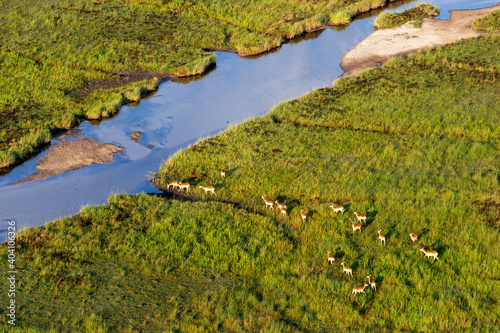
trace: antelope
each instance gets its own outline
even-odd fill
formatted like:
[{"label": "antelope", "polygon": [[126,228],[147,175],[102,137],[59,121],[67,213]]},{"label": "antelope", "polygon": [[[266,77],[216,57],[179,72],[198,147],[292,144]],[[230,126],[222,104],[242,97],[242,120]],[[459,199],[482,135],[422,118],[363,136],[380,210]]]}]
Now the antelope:
[{"label": "antelope", "polygon": [[202,188],[205,192],[205,194],[208,194],[210,192],[213,196],[214,194],[216,195],[214,191],[215,191],[215,188],[211,186],[199,186],[199,188]]},{"label": "antelope", "polygon": [[225,178],[225,171],[223,168],[221,171],[221,177],[224,178]]},{"label": "antelope", "polygon": [[354,287],[352,291],[351,295],[360,293],[364,293],[364,289],[369,285],[365,283],[364,284],[362,287]]},{"label": "antelope", "polygon": [[343,272],[347,273],[345,274],[352,276],[350,277],[354,276],[352,274],[352,269],[350,267],[346,266],[345,265],[343,261],[341,264],[343,268]]},{"label": "antelope", "polygon": [[271,208],[273,207],[273,202],[274,201],[265,199],[265,197],[263,194],[262,198],[264,201],[267,208],[268,205],[270,209]]},{"label": "antelope", "polygon": [[179,184],[182,182],[178,181],[172,181],[172,182],[168,184],[167,188],[168,190],[171,186],[174,187],[179,187]]},{"label": "antelope", "polygon": [[418,237],[418,235],[413,233],[408,234],[410,235],[411,239],[413,242],[417,241]]},{"label": "antelope", "polygon": [[281,210],[282,210],[287,208],[285,204],[283,203],[281,203],[277,201],[275,202]]},{"label": "antelope", "polygon": [[326,252],[328,253],[328,263],[333,265],[335,260],[334,256],[330,254],[330,251]]},{"label": "antelope", "polygon": [[190,184],[188,183],[183,183],[179,182],[177,186],[180,188],[178,189],[187,189],[188,192],[190,189]]},{"label": "antelope", "polygon": [[353,232],[356,232],[354,231],[359,230],[361,233],[361,225],[362,227],[361,223],[354,225],[356,224],[352,223]]},{"label": "antelope", "polygon": [[281,208],[281,213],[284,215],[286,215],[286,208]]},{"label": "antelope", "polygon": [[302,211],[304,210],[302,210],[300,211],[301,215],[302,218],[304,222],[305,220],[306,222],[307,214]]},{"label": "antelope", "polygon": [[381,235],[381,230],[378,230],[379,238],[379,239],[384,246],[385,246],[385,237],[382,233]]},{"label": "antelope", "polygon": [[358,220],[358,222],[362,220],[363,220],[365,225],[366,225],[366,221],[367,217],[366,214],[358,214],[358,213],[356,210],[354,213],[356,216]]},{"label": "antelope", "polygon": [[367,276],[368,282],[368,283],[371,287],[373,289],[376,291],[376,284],[374,280],[372,278],[371,280],[371,275],[369,275]]},{"label": "antelope", "polygon": [[343,215],[344,211],[344,207],[342,205],[338,206],[334,206],[333,204],[330,206],[328,206],[332,208],[335,213],[340,212],[342,212]]},{"label": "antelope", "polygon": [[434,262],[437,259],[439,262],[438,253],[437,251],[427,251],[423,248],[422,247],[420,251],[422,251],[429,260],[431,256],[432,257],[434,258]]}]

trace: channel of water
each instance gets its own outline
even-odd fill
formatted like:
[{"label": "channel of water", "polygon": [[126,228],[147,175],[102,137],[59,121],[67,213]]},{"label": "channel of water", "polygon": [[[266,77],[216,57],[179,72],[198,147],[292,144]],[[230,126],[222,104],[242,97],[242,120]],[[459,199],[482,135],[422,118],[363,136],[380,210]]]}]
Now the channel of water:
[{"label": "channel of water", "polygon": [[[216,135],[232,124],[237,124],[249,118],[266,114],[272,107],[284,101],[298,97],[315,89],[331,85],[343,72],[339,65],[343,55],[374,31],[373,22],[382,11],[399,11],[416,5],[416,1],[398,1],[386,8],[361,15],[348,26],[342,29],[329,28],[291,41],[274,51],[255,57],[240,57],[232,53],[216,52],[217,66],[204,75],[168,81],[160,85],[157,92],[133,105],[124,106],[115,117],[97,122],[84,122],[77,128],[83,132],[83,136],[124,147],[127,158],[117,155],[112,163],[93,165],[42,180],[13,185],[17,180],[27,177],[36,171],[36,163],[48,152],[50,148],[0,177],[0,241],[4,240],[8,219],[16,220],[17,226],[23,228],[42,225],[59,217],[75,214],[85,205],[105,204],[109,196],[118,193],[159,192],[148,182],[148,175],[157,171],[162,163],[180,149],[184,149],[201,138]],[[442,13],[437,19],[449,19],[449,10],[482,8],[494,5],[499,1],[479,0],[430,0],[431,3],[440,7]],[[142,132],[141,142],[135,142],[127,135],[134,131]]]}]

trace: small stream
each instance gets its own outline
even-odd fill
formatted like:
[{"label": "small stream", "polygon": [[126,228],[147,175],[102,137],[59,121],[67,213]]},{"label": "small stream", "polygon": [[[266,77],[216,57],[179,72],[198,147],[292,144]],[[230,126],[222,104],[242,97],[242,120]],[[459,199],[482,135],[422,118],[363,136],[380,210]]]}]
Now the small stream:
[{"label": "small stream", "polygon": [[[239,123],[249,118],[266,114],[272,107],[284,101],[302,96],[316,88],[328,86],[343,73],[339,65],[343,55],[374,31],[373,21],[383,10],[378,10],[360,16],[344,29],[328,28],[322,31],[309,34],[284,44],[281,48],[259,56],[243,58],[231,53],[216,52],[217,65],[207,73],[199,76],[168,81],[160,85],[159,90],[135,104],[124,106],[115,117],[96,122],[82,122],[77,129],[83,132],[83,136],[122,146],[127,157],[117,155],[111,164],[97,164],[41,180],[15,185],[11,184],[36,172],[36,164],[50,149],[46,150],[0,177],[0,241],[4,239],[8,220],[16,220],[18,229],[42,225],[59,217],[75,214],[85,205],[106,204],[108,196],[119,193],[159,192],[148,181],[148,175],[157,171],[162,163],[180,149],[184,149],[201,138],[216,135],[231,125]],[[440,7],[442,13],[437,19],[448,19],[450,9],[471,9],[493,6],[499,1],[433,0],[428,2]],[[389,6],[386,11],[399,11],[416,5],[416,1],[398,1]],[[139,130],[142,134],[140,142],[134,142],[127,134]]]}]

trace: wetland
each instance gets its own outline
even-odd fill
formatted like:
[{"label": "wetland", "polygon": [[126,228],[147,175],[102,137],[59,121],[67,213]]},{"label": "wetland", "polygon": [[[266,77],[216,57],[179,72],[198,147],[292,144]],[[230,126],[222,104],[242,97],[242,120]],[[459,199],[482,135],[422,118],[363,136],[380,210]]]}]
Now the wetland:
[{"label": "wetland", "polygon": [[[158,190],[134,194],[152,188],[143,175],[139,183],[149,186],[108,197],[105,205],[87,206],[74,215],[18,233],[19,296],[21,329],[39,331],[262,331],[291,332],[351,330],[369,331],[404,330],[426,331],[473,330],[495,331],[499,324],[500,275],[499,182],[500,95],[499,36],[468,39],[394,59],[352,78],[336,79],[342,72],[338,65],[331,65],[333,53],[338,64],[344,53],[372,32],[374,16],[351,22],[341,33],[354,28],[353,40],[329,41],[339,31],[328,29],[307,40],[283,45],[280,50],[251,60],[224,53],[217,54],[218,65],[199,80],[163,83],[157,93],[136,106],[125,107],[112,119],[82,124],[62,143],[91,137],[122,147],[127,158],[117,155],[112,163],[85,167],[61,175],[8,187],[11,194],[48,183],[63,182],[63,176],[80,174],[82,183],[99,170],[109,170],[102,179],[128,177],[118,169],[125,164],[134,170],[142,163],[152,172],[149,177]],[[234,80],[221,88],[234,98],[222,108],[225,98],[216,97],[212,112],[206,103],[208,83],[220,74],[244,78],[239,93],[224,87],[235,87]],[[284,59],[279,56],[302,45],[303,56],[285,64],[281,79],[268,84],[271,65],[258,71],[251,65],[267,60],[272,66]],[[378,288],[350,297],[352,289],[362,285],[370,274]],[[28,161],[23,172],[16,168],[6,176],[13,180],[35,171],[36,161]],[[261,196],[286,203],[287,215],[265,206]],[[232,118],[237,100],[255,110],[236,121]],[[192,191],[166,190],[166,185],[175,179],[191,183]],[[360,233],[352,231],[355,210],[368,215]],[[420,251],[421,247],[439,252],[440,261],[427,261]],[[331,82],[300,97],[311,83],[322,82],[324,74]],[[495,12],[482,21],[483,29],[495,29]],[[216,196],[205,196],[198,185],[215,186]],[[179,112],[165,117],[162,112],[174,104],[177,100]],[[353,278],[344,275],[339,262],[344,262],[353,269]],[[245,98],[249,81],[260,93]],[[200,111],[197,124],[187,110],[194,106]],[[332,212],[331,204],[345,206],[345,215]],[[387,245],[379,244],[377,229],[386,235]],[[175,90],[192,85],[199,94]],[[234,67],[224,73],[224,57]],[[336,259],[332,266],[326,258],[329,250]],[[284,95],[281,104],[266,99]],[[8,247],[0,246],[0,255],[5,258]],[[418,233],[417,245],[407,234]],[[264,75],[262,80],[250,81],[255,74]],[[155,167],[143,162],[156,157]],[[274,85],[280,80],[288,89]],[[289,89],[288,81],[300,85]],[[460,4],[444,2],[458,9]],[[223,180],[219,170],[227,170]],[[303,210],[308,220],[300,218]],[[72,192],[65,187],[64,196]]]}]

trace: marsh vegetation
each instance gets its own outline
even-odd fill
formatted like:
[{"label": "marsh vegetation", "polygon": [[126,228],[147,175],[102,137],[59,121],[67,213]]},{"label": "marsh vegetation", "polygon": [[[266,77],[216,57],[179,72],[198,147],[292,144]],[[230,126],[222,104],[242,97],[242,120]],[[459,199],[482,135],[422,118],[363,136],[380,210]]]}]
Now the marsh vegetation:
[{"label": "marsh vegetation", "polygon": [[413,25],[420,27],[422,19],[429,17],[438,16],[440,12],[439,8],[431,5],[432,4],[420,3],[415,8],[411,8],[399,13],[383,13],[375,20],[374,24],[375,28],[380,29],[386,29],[398,27],[408,22],[412,22]]},{"label": "marsh vegetation", "polygon": [[[317,290],[327,290],[323,305],[341,299],[354,286],[362,286],[363,278],[370,274],[381,280],[377,292],[347,303],[337,309],[314,307],[319,322],[342,327],[342,319],[335,321],[329,313],[344,313],[363,302],[366,307],[357,307],[359,322],[349,327],[377,329],[379,320],[388,329],[441,331],[454,327],[491,329],[494,322],[498,324],[497,292],[483,286],[495,288],[499,274],[498,217],[499,192],[498,148],[500,107],[499,57],[500,37],[465,40],[457,44],[409,55],[407,59],[391,60],[380,69],[366,72],[355,78],[339,80],[333,88],[317,90],[299,99],[281,104],[264,117],[250,120],[216,137],[204,140],[171,158],[157,175],[157,185],[173,179],[216,186],[217,198],[205,199],[235,203],[261,214],[275,217],[297,241],[296,261],[307,261],[299,275]],[[327,250],[334,251],[336,258],[354,268],[355,282],[350,283],[328,274],[328,286],[321,285],[322,273],[338,273],[339,268],[324,271]],[[260,195],[287,203],[287,218],[265,208]],[[369,221],[360,233],[353,233],[354,211],[366,212]],[[420,247],[438,251],[441,262],[425,262]],[[348,206],[347,214],[335,216],[329,207],[332,203]],[[218,180],[218,168],[230,170],[224,181]],[[413,232],[421,234],[417,245],[413,245],[408,235]],[[380,244],[377,235],[379,228],[386,236],[386,247]],[[300,210],[307,211],[307,223],[301,223]],[[180,194],[192,198],[203,198],[202,194]]]},{"label": "marsh vegetation", "polygon": [[[23,278],[20,282],[20,316],[34,319],[22,322],[23,328],[128,330],[239,331],[413,330],[417,331],[494,330],[499,326],[500,272],[500,204],[499,189],[500,88],[499,37],[468,40],[394,60],[354,78],[338,80],[334,87],[316,90],[300,98],[276,106],[268,115],[247,121],[176,154],[160,169],[154,180],[161,189],[174,180],[191,183],[191,191],[170,190],[164,195],[112,196],[106,206],[87,207],[74,217],[61,219],[41,228],[28,229],[19,235],[19,258]],[[378,288],[350,297],[353,287],[362,286],[370,274]],[[265,206],[261,196],[287,204],[287,215]],[[352,231],[355,210],[368,216],[360,231]],[[439,252],[439,261],[425,259],[420,248]],[[216,196],[205,195],[200,185],[215,187]],[[340,261],[353,269],[353,278],[343,273]],[[345,206],[344,214],[332,212],[331,204]],[[378,229],[385,235],[386,245],[380,244]],[[328,263],[327,251],[335,257],[334,266]],[[419,234],[415,245],[408,234]],[[300,216],[301,209],[307,214],[306,222]],[[0,247],[1,257],[7,249]]]},{"label": "marsh vegetation", "polygon": [[36,152],[40,145],[49,141],[55,132],[72,127],[82,118],[94,119],[108,116],[118,110],[125,102],[138,99],[143,92],[156,88],[158,84],[154,77],[160,79],[170,75],[185,76],[201,73],[216,62],[214,54],[206,51],[221,50],[247,54],[257,54],[279,46],[287,39],[303,33],[330,25],[349,23],[353,16],[384,5],[386,0],[314,1],[217,1],[97,0],[93,1],[81,0],[62,1],[58,0],[0,1],[0,32],[3,38],[0,48],[0,115],[3,121],[0,125],[0,168],[25,159]]}]

